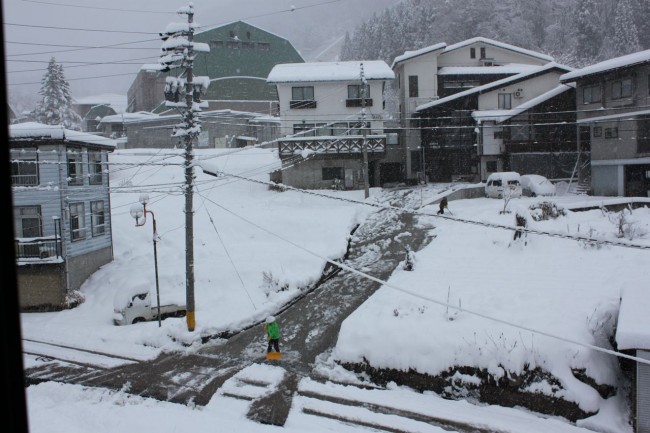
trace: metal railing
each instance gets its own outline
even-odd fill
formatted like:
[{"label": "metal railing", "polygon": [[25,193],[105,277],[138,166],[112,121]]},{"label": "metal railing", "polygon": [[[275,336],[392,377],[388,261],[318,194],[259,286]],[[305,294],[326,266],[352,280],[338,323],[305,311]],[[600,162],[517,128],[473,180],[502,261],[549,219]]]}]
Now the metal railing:
[{"label": "metal railing", "polygon": [[[291,156],[306,150],[311,150],[318,154],[361,154],[364,149],[364,140],[363,136],[340,136],[322,137],[305,137],[286,139],[282,139],[278,140],[280,156]],[[381,153],[385,152],[386,144],[386,135],[368,135],[365,140],[365,148],[368,153]]]},{"label": "metal railing", "polygon": [[17,259],[46,259],[61,256],[62,252],[61,240],[59,238],[51,237],[44,237],[25,240],[15,239],[15,250]]}]

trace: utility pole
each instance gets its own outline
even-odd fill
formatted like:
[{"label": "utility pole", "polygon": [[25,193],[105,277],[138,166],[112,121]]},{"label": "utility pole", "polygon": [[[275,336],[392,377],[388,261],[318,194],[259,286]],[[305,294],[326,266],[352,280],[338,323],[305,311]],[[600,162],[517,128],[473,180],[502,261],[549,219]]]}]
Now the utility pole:
[{"label": "utility pole", "polygon": [[361,92],[362,120],[361,124],[363,137],[362,145],[363,163],[362,172],[363,170],[364,190],[364,196],[367,200],[369,196],[368,161],[367,143],[366,114],[366,92],[367,82],[365,78],[363,63],[360,63]]},{"label": "utility pole", "polygon": [[[185,210],[186,244],[186,317],[188,331],[192,332],[195,328],[194,269],[193,226],[193,183],[194,179],[193,160],[193,143],[201,131],[201,123],[198,114],[201,110],[200,94],[206,90],[209,83],[208,77],[193,77],[193,62],[196,51],[209,52],[209,45],[202,43],[198,44],[193,42],[194,30],[196,26],[193,22],[193,3],[176,11],[181,15],[187,15],[187,23],[172,23],[161,36],[165,43],[162,48],[163,54],[160,60],[162,71],[168,71],[173,68],[184,68],[185,79],[174,77],[167,77],[165,90],[166,106],[180,108],[182,121],[174,127],[173,136],[183,137],[185,148],[184,168],[185,172]],[[184,102],[180,99],[184,93]]]}]

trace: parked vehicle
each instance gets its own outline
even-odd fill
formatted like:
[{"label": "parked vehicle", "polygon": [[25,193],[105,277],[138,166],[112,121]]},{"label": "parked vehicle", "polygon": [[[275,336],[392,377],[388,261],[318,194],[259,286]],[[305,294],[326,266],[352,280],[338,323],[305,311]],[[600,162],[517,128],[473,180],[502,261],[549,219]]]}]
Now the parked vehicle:
[{"label": "parked vehicle", "polygon": [[523,195],[534,197],[539,196],[554,196],[556,193],[556,186],[545,177],[540,175],[530,174],[528,175],[522,175],[520,179]]},{"label": "parked vehicle", "polygon": [[485,189],[486,198],[503,198],[506,196],[513,198],[519,198],[522,194],[522,190],[519,173],[515,172],[497,172],[492,174],[488,177]]},{"label": "parked vehicle", "polygon": [[[113,320],[115,325],[125,325],[148,321],[158,320],[158,307],[157,303],[152,304],[150,295],[148,290],[137,289],[126,289],[115,294],[114,301],[114,313]],[[161,320],[171,317],[182,317],[186,315],[186,305],[167,304],[165,305],[160,305],[160,314]]]}]

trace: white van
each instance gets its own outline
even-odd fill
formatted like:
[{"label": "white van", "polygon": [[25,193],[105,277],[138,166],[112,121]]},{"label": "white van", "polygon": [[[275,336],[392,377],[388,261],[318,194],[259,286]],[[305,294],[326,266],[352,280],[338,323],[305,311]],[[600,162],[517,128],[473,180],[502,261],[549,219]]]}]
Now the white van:
[{"label": "white van", "polygon": [[506,196],[513,198],[518,198],[522,196],[522,190],[519,173],[515,172],[497,172],[492,174],[488,177],[485,189],[486,198],[503,198]]}]

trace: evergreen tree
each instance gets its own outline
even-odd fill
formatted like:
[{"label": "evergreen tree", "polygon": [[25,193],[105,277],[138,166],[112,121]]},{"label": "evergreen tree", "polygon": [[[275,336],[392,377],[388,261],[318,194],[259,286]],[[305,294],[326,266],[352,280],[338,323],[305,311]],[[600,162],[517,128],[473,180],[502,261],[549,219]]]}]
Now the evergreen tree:
[{"label": "evergreen tree", "polygon": [[634,14],[632,0],[619,0],[616,9],[614,24],[614,49],[617,55],[619,56],[635,52],[640,50],[637,28],[634,21]]},{"label": "evergreen tree", "polygon": [[596,61],[600,50],[603,38],[603,26],[601,26],[600,19],[598,12],[598,6],[596,0],[579,0],[576,6],[576,18],[575,27],[577,34],[577,44],[579,48],[580,56],[588,62]]},{"label": "evergreen tree", "polygon": [[41,123],[52,125],[61,125],[66,128],[71,129],[80,129],[81,118],[72,108],[72,98],[69,89],[69,85],[65,79],[62,65],[58,65],[52,57],[48,65],[47,70],[41,82],[41,88],[39,92],[42,98],[32,114],[35,120]]}]

